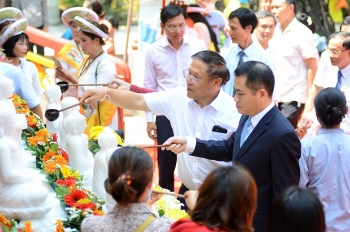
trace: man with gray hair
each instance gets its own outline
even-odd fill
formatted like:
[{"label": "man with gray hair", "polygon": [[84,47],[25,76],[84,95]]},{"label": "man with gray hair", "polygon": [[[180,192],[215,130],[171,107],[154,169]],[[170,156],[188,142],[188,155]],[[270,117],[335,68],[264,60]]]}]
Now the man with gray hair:
[{"label": "man with gray hair", "polygon": [[263,49],[267,51],[271,50],[271,47],[269,43],[270,40],[273,36],[277,21],[276,17],[271,13],[267,11],[263,10],[255,13],[256,16],[258,20],[258,24],[254,32],[253,37],[252,35],[253,40],[257,39]]},{"label": "man with gray hair", "polygon": [[[311,88],[302,118],[298,126],[300,127],[301,135],[306,132],[303,130],[310,128],[313,123],[317,122],[314,111],[311,110],[315,107],[313,103],[316,96],[323,88],[331,87],[335,87],[343,91],[346,97],[347,101],[350,101],[350,32],[341,31],[333,33],[330,37],[327,50],[323,53],[313,84]],[[344,132],[350,133],[350,118],[348,114],[340,126],[346,131]],[[327,57],[328,55],[331,65],[327,65],[329,64],[328,60],[324,60],[323,57]]]}]

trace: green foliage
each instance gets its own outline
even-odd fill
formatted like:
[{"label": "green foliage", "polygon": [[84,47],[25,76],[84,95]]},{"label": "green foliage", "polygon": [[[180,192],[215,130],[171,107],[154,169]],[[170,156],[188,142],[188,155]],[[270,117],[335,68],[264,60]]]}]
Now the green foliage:
[{"label": "green foliage", "polygon": [[83,4],[84,0],[59,0],[59,8],[64,11],[64,10],[68,9],[72,7],[81,7]]}]

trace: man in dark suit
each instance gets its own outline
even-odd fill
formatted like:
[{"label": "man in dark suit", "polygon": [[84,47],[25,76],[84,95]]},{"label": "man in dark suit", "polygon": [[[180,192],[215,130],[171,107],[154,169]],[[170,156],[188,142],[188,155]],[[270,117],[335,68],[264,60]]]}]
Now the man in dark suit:
[{"label": "man in dark suit", "polygon": [[300,142],[294,129],[290,123],[282,114],[275,105],[272,99],[274,84],[274,77],[270,68],[266,65],[260,62],[254,61],[249,61],[240,65],[235,72],[234,88],[236,92],[234,99],[239,113],[243,114],[240,120],[237,131],[227,140],[217,141],[205,141],[191,137],[172,137],[163,144],[170,145],[166,148],[176,153],[183,151],[187,151],[193,156],[201,157],[213,160],[224,161],[232,161],[240,163],[247,167],[250,171],[255,179],[258,189],[258,205],[253,224],[256,232],[263,232],[271,206],[280,193],[290,186],[294,185],[298,185],[300,176],[298,160],[301,152],[301,147]]}]

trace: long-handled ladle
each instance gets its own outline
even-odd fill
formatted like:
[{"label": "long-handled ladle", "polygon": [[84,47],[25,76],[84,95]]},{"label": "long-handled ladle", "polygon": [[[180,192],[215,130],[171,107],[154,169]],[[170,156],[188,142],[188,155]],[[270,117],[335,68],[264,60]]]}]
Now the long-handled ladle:
[{"label": "long-handled ladle", "polygon": [[47,109],[45,113],[45,116],[48,121],[54,121],[58,119],[59,117],[59,113],[68,109],[72,108],[81,104],[82,104],[82,102],[78,102],[80,103],[77,103],[68,107],[64,108],[60,110],[54,109]]},{"label": "long-handled ladle", "polygon": [[61,93],[63,93],[67,91],[70,85],[71,86],[108,86],[109,84],[110,83],[106,84],[71,84],[65,81],[59,81],[61,82],[57,82],[57,84],[60,88],[61,89]]}]

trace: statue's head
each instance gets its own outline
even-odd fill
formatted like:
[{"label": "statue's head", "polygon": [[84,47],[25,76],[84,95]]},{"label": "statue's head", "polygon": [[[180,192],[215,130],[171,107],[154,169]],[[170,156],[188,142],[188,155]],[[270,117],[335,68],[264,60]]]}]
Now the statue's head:
[{"label": "statue's head", "polygon": [[60,100],[62,94],[61,91],[60,87],[57,85],[51,85],[53,86],[48,86],[45,90],[45,95],[49,103],[51,103],[56,102]]},{"label": "statue's head", "polygon": [[[72,105],[79,103],[78,99],[74,97],[66,97],[62,99],[61,104],[61,109],[66,108]],[[63,115],[68,116],[71,112],[75,111],[79,111],[79,106],[76,106],[67,110],[63,111]]]},{"label": "statue's head", "polygon": [[81,114],[77,111],[72,111],[67,117],[65,123],[65,127],[68,133],[76,135],[83,133],[85,131],[86,125],[86,117]]},{"label": "statue's head", "polygon": [[14,90],[13,81],[10,79],[0,74],[0,99],[4,98],[6,99],[12,96],[14,92]]},{"label": "statue's head", "polygon": [[10,106],[4,102],[2,102],[0,101],[0,136],[2,136],[5,132],[6,134],[11,133],[12,133],[12,131],[17,128],[15,127],[16,123],[14,120],[16,115],[14,110],[10,108]]},{"label": "statue's head", "polygon": [[109,127],[105,127],[102,133],[99,135],[98,139],[98,143],[100,147],[104,149],[108,149],[112,147],[116,147],[118,144],[116,135],[114,131]]}]

